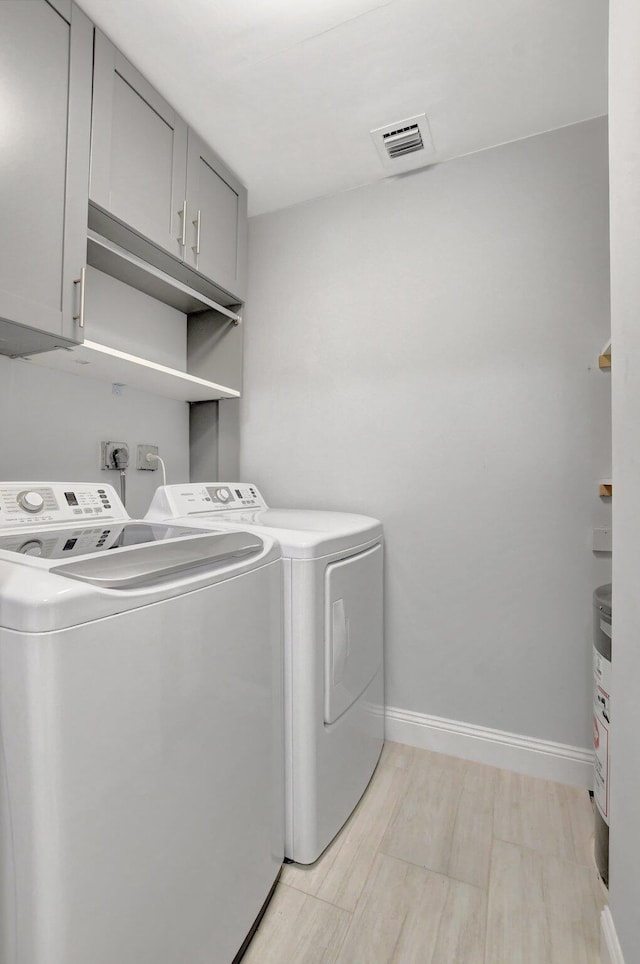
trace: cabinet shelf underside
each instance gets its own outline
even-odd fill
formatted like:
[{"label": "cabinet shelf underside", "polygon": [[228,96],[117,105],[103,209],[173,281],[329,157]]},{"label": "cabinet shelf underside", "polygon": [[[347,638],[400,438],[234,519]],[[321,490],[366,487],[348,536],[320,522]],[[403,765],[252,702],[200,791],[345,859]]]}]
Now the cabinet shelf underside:
[{"label": "cabinet shelf underside", "polygon": [[181,401],[191,402],[240,397],[238,391],[138,357],[92,341],[85,341],[83,345],[67,350],[63,349],[47,352],[24,360],[30,364],[117,384],[127,385],[132,388]]},{"label": "cabinet shelf underside", "polygon": [[87,253],[87,263],[101,271],[187,314],[210,309],[214,309],[234,320],[238,320],[239,316],[228,308],[169,275],[106,238],[102,237],[90,230],[88,234]]}]

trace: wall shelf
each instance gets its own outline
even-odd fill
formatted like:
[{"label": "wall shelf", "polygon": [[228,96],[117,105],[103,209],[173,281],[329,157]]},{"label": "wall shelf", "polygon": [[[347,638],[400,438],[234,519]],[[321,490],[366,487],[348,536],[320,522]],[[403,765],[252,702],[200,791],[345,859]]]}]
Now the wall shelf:
[{"label": "wall shelf", "polygon": [[68,349],[60,349],[25,358],[25,363],[78,375],[84,375],[98,380],[126,385],[139,390],[186,402],[206,401],[240,396],[240,392],[233,389],[92,341],[85,341],[83,345]]},{"label": "wall shelf", "polygon": [[599,494],[601,497],[610,498],[612,497],[613,484],[612,480],[601,480],[599,484]]},{"label": "wall shelf", "polygon": [[603,347],[598,359],[598,364],[600,369],[611,369],[612,344],[610,339]]}]

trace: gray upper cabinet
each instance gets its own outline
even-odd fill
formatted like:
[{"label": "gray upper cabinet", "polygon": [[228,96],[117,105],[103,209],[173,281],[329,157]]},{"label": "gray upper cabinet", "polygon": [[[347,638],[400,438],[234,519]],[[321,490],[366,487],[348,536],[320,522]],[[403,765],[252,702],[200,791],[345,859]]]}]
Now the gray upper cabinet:
[{"label": "gray upper cabinet", "polygon": [[185,194],[187,131],[186,124],[119,52],[105,36],[96,30],[94,76],[90,192],[91,201],[173,255],[181,257],[183,248],[181,244],[184,229],[181,220]]},{"label": "gray upper cabinet", "polygon": [[[149,241],[239,300],[244,296],[245,277],[246,191],[213,153],[102,33],[96,30],[94,73],[90,192],[91,205]],[[90,226],[167,271],[171,268],[151,251],[144,251],[134,237],[130,245],[122,231],[103,217],[91,214]]]},{"label": "gray upper cabinet", "polygon": [[92,24],[73,3],[55,0],[55,5],[42,0],[2,0],[0,7],[0,83],[3,117],[0,238],[0,352],[14,356],[81,342],[80,311],[85,263],[91,104]]},{"label": "gray upper cabinet", "polygon": [[227,290],[243,298],[245,289],[247,202],[246,190],[223,164],[217,156],[193,130],[188,130],[187,197],[188,222],[191,221],[190,239],[186,247],[186,260],[200,272]]}]

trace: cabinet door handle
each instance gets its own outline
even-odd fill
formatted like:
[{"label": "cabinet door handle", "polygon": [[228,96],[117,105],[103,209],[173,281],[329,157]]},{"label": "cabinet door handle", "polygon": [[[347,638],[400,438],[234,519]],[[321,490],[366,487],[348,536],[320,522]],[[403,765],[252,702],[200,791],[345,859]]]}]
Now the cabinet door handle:
[{"label": "cabinet door handle", "polygon": [[182,221],[182,227],[181,236],[177,239],[182,247],[186,247],[187,241],[187,203],[186,198],[183,203],[182,210],[178,212],[181,217]]},{"label": "cabinet door handle", "polygon": [[200,253],[200,247],[201,225],[201,211],[198,209],[196,218],[192,222],[193,225],[196,226],[196,243],[192,247],[192,249],[195,253],[197,257]]},{"label": "cabinet door handle", "polygon": [[80,328],[84,328],[85,291],[85,286],[86,268],[84,265],[81,269],[80,278],[73,281],[74,286],[80,285],[79,306],[78,313],[72,316],[73,320],[77,322]]}]

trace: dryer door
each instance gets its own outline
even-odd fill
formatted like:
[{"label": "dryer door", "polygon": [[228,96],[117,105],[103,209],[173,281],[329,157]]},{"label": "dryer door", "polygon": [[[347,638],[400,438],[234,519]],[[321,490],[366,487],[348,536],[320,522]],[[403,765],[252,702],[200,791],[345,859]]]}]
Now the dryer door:
[{"label": "dryer door", "polygon": [[367,550],[328,565],[325,571],[325,723],[334,723],[362,693],[381,666],[383,652],[383,546],[379,544]]}]

